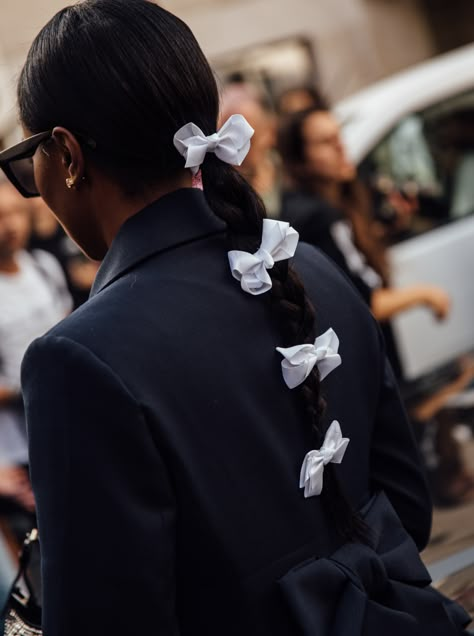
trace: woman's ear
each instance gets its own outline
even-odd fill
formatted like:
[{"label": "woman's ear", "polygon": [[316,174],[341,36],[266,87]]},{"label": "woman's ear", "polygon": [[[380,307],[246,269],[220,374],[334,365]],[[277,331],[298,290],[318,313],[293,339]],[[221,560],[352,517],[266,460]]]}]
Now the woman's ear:
[{"label": "woman's ear", "polygon": [[80,144],[74,134],[62,127],[54,127],[52,137],[59,151],[61,158],[61,162],[64,167],[69,183],[73,186],[78,184],[85,176],[85,160],[83,151]]}]

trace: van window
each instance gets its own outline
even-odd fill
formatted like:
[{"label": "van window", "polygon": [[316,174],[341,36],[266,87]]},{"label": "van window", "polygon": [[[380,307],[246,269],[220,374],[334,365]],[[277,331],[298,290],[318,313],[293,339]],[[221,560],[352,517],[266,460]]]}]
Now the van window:
[{"label": "van window", "polygon": [[420,112],[411,114],[403,118],[371,153],[361,166],[361,174],[368,179],[379,197],[378,216],[390,225],[390,217],[386,194],[393,188],[398,189],[412,206],[412,213],[408,229],[410,235],[417,235],[443,224],[453,222],[474,213],[474,90],[436,104]]}]

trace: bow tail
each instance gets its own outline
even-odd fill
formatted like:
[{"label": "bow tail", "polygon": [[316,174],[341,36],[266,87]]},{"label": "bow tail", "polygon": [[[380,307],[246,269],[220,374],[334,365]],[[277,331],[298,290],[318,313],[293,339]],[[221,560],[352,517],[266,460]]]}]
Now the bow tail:
[{"label": "bow tail", "polygon": [[271,278],[263,264],[261,264],[257,267],[253,268],[253,271],[243,274],[241,278],[241,286],[244,291],[253,295],[259,295],[268,291],[272,286]]},{"label": "bow tail", "polygon": [[313,462],[313,464],[310,469],[309,479],[306,483],[305,492],[305,497],[318,496],[321,494],[323,486],[324,472],[324,465],[323,458],[317,457]]},{"label": "bow tail", "polygon": [[310,356],[300,363],[295,365],[285,359],[282,360],[281,364],[283,377],[288,388],[292,389],[302,384],[309,375],[316,364],[316,359],[314,356]]},{"label": "bow tail", "polygon": [[324,380],[327,376],[341,364],[341,358],[339,354],[335,353],[329,353],[325,357],[318,361],[318,367],[320,375],[320,381]]}]

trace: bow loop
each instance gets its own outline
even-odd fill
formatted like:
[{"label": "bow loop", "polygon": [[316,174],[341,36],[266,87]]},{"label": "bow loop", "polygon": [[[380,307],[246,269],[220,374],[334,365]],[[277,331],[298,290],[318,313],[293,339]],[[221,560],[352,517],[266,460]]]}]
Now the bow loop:
[{"label": "bow loop", "polygon": [[262,234],[262,241],[261,248],[270,253],[274,262],[288,259],[292,257],[295,253],[299,238],[299,234],[292,228],[288,222],[277,221],[273,221],[269,219],[265,219],[263,223]]},{"label": "bow loop", "polygon": [[323,479],[324,467],[329,463],[341,463],[349,442],[349,438],[343,438],[340,426],[338,422],[334,420],[326,433],[323,444],[319,450],[313,450],[308,452],[304,458],[300,473],[300,480],[299,484],[300,488],[304,488],[304,498],[321,495],[323,486]]},{"label": "bow loop", "polygon": [[331,327],[323,334],[315,339],[314,344],[304,344],[286,348],[277,347],[276,350],[283,355],[284,358],[281,363],[283,378],[288,387],[292,389],[303,383],[310,374],[316,364],[317,364],[320,375],[322,381],[327,375],[341,364],[341,358],[338,353],[339,343],[339,339],[334,331]]},{"label": "bow loop", "polygon": [[207,136],[197,125],[191,122],[181,127],[174,135],[173,142],[177,150],[186,160],[185,167],[191,169],[194,176],[205,159],[206,152],[213,152],[222,161],[234,165],[240,166],[250,149],[250,140],[254,133],[253,129],[241,114],[233,114],[217,132]]},{"label": "bow loop", "polygon": [[275,262],[291,258],[295,253],[299,237],[298,233],[286,222],[264,219],[262,230],[262,241],[258,250],[253,254],[243,251],[233,250],[228,252],[229,263],[232,276],[241,283],[241,289],[253,295],[258,295],[267,292],[272,286],[272,282],[267,270],[272,268]]}]

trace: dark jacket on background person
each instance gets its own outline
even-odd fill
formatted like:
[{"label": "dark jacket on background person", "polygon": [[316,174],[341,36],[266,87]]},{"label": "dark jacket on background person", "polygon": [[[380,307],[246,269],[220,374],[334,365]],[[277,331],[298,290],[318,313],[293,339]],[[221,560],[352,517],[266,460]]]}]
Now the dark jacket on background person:
[{"label": "dark jacket on background person", "polygon": [[[305,499],[298,483],[302,459],[315,445],[297,390],[289,391],[282,380],[280,355],[274,349],[282,341],[266,295],[254,297],[244,293],[229,271],[224,225],[210,211],[200,190],[184,189],[163,197],[124,223],[98,272],[90,300],[30,348],[22,369],[29,432],[32,478],[37,500],[43,559],[45,636],[203,635],[287,636],[311,632],[319,619],[318,636],[395,634],[402,624],[405,635],[458,634],[438,594],[426,588],[426,574],[416,552],[425,546],[430,533],[431,505],[412,436],[373,319],[355,291],[319,252],[301,243],[294,262],[316,307],[318,335],[332,326],[339,338],[342,364],[321,383],[328,407],[322,423],[324,431],[334,418],[351,441],[337,474],[353,507],[368,506],[367,520],[376,529],[373,548],[355,543],[343,546],[318,496]],[[421,622],[381,606],[396,604],[408,594],[409,609]],[[462,611],[449,610],[458,624],[466,619]],[[359,631],[348,632],[342,618],[351,625],[361,622]],[[376,566],[376,587],[372,585],[373,562]],[[334,561],[329,558],[336,550],[344,552]]]},{"label": "dark jacket on background person", "polygon": [[[281,218],[291,223],[294,228],[299,232],[301,240],[315,246],[326,254],[346,275],[359,292],[366,303],[370,307],[374,291],[382,286],[382,278],[367,263],[364,256],[354,243],[351,227],[343,212],[322,199],[306,192],[298,191],[287,191],[282,194]],[[402,381],[402,368],[392,328],[390,322],[386,321],[380,325],[384,337],[386,352],[397,380]]]},{"label": "dark jacket on background person", "polygon": [[338,228],[345,225],[351,233],[350,225],[342,212],[324,200],[309,193],[297,191],[285,191],[282,195],[282,201],[281,218],[291,223],[294,228],[299,232],[301,240],[317,247],[342,269],[360,293],[369,306],[373,290],[381,286],[382,280],[366,262],[364,257],[356,247],[352,244],[352,251],[348,250],[346,245],[339,238]]}]

